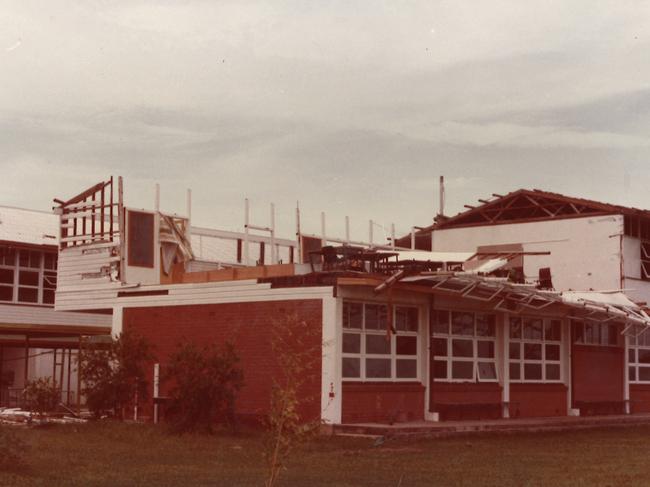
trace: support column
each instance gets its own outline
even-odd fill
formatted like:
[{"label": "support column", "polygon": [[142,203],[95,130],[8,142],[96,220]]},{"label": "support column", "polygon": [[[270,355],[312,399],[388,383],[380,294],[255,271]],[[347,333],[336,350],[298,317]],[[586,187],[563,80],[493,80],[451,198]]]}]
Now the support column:
[{"label": "support column", "polygon": [[82,346],[83,344],[82,337],[80,334],[78,337],[78,350],[77,381],[76,402],[77,410],[77,414],[80,414],[81,410],[81,361]]},{"label": "support column", "polygon": [[573,396],[572,385],[573,387],[572,374],[572,356],[573,336],[572,329],[573,323],[571,319],[563,319],[562,324],[561,361],[561,372],[563,380],[567,387],[567,412],[569,416],[573,416],[577,415],[577,411],[573,410],[573,405],[572,400]]},{"label": "support column", "polygon": [[510,329],[509,322],[509,318],[507,314],[504,313],[500,315],[501,319],[501,325],[500,329],[502,334],[502,350],[500,363],[502,371],[502,375],[503,379],[502,384],[502,417],[506,419],[510,418],[510,388],[509,365],[509,333]]},{"label": "support column", "polygon": [[3,385],[4,353],[4,349],[3,345],[0,345],[0,406],[3,406],[3,394],[2,396],[3,389]]},{"label": "support column", "polygon": [[25,351],[24,360],[24,379],[23,390],[27,385],[29,374],[29,335],[26,335],[25,342],[25,348],[24,353]]},{"label": "support column", "polygon": [[630,338],[628,336],[624,336],[624,368],[623,372],[624,388],[624,414],[631,414],[630,405],[630,393],[629,370],[629,351],[630,347],[629,342]]}]

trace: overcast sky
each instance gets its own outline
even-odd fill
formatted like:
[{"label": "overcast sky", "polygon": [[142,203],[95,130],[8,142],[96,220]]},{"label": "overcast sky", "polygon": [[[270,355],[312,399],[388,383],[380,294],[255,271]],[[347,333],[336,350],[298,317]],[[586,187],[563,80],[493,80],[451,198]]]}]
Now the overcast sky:
[{"label": "overcast sky", "polygon": [[447,213],[455,213],[478,199],[526,186],[650,209],[650,6],[647,2],[541,1],[482,2],[436,1],[233,1],[141,2],[0,0],[0,204],[47,209],[53,197],[67,198],[111,174],[124,176],[127,205],[153,208],[155,181],[161,184],[163,210],[184,212],[186,187],[193,188],[193,223],[232,230],[243,227],[243,198],[250,197],[255,223],[268,224],[268,202],[275,201],[282,235],[292,234],[295,202],[300,200],[305,228],[316,233],[320,227],[320,211],[326,211],[331,233],[341,234],[345,215],[351,216],[353,238],[366,237],[369,218],[405,233],[413,225],[428,225],[437,207],[437,177],[443,173],[447,181]]}]

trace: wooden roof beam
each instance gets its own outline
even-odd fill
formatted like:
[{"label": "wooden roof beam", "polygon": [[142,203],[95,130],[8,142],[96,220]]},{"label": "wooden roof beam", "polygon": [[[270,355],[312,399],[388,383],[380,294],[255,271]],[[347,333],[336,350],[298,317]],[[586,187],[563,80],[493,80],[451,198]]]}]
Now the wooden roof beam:
[{"label": "wooden roof beam", "polygon": [[555,216],[554,215],[554,214],[537,201],[531,197],[525,194],[525,198],[549,215],[551,217]]}]

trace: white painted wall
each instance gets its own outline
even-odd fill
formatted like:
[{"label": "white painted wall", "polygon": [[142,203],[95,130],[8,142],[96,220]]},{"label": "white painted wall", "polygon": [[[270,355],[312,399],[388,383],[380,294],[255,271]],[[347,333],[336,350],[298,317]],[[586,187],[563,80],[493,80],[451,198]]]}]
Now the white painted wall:
[{"label": "white painted wall", "polygon": [[341,321],[342,311],[341,301],[331,296],[322,298],[322,341],[323,345],[322,364],[321,407],[321,420],[328,424],[340,424],[342,416],[341,359],[339,351],[340,335],[337,324]]},{"label": "white painted wall", "polygon": [[434,231],[432,237],[432,250],[437,251],[475,251],[478,246],[521,243],[526,252],[551,251],[551,256],[524,256],[524,272],[527,278],[536,279],[540,267],[550,267],[555,288],[559,290],[573,289],[578,290],[603,290],[620,288],[620,236],[623,232],[623,217],[619,215],[599,217],[589,217],[549,221],[443,229]]}]

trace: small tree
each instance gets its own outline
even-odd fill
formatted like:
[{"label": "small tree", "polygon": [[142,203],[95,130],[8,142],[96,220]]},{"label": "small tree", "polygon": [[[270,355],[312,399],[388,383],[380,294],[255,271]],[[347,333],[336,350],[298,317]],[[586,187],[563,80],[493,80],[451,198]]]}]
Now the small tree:
[{"label": "small tree", "polygon": [[61,396],[61,391],[50,377],[40,378],[28,382],[24,391],[25,402],[30,411],[34,411],[42,418],[45,413],[55,410],[60,402]]},{"label": "small tree", "polygon": [[243,371],[239,365],[239,358],[232,344],[228,343],[221,349],[213,345],[199,349],[192,343],[183,343],[170,359],[164,378],[172,382],[169,405],[167,413],[174,431],[179,432],[198,431],[212,433],[216,424],[234,425],[234,406],[236,397],[243,384]]},{"label": "small tree", "polygon": [[270,346],[281,371],[273,380],[270,411],[267,417],[267,436],[264,454],[267,465],[266,487],[273,487],[277,483],[280,473],[286,466],[286,460],[295,447],[318,433],[321,423],[320,418],[309,418],[301,415],[302,410],[311,403],[318,401],[320,395],[305,393],[306,385],[318,375],[318,366],[321,362],[323,344],[321,338],[321,330],[305,320],[299,319],[294,313],[281,320],[273,321],[271,327],[272,335]]},{"label": "small tree", "polygon": [[79,366],[84,385],[82,390],[86,398],[87,405],[96,417],[111,411],[123,418],[124,414],[124,408],[131,403],[137,392],[138,398],[145,399],[148,395],[148,383],[145,378],[145,365],[153,360],[150,344],[142,337],[133,332],[125,331],[110,342],[108,346],[97,344],[87,347],[80,352],[79,361]]}]

